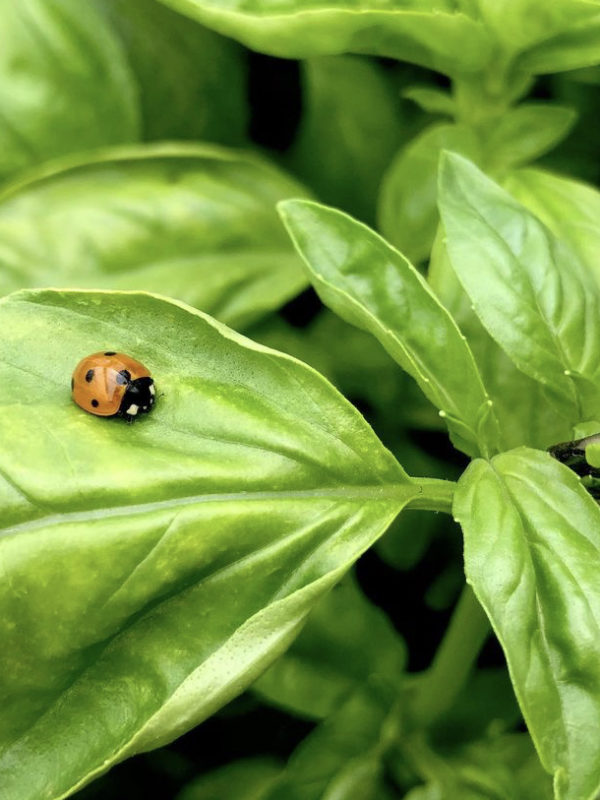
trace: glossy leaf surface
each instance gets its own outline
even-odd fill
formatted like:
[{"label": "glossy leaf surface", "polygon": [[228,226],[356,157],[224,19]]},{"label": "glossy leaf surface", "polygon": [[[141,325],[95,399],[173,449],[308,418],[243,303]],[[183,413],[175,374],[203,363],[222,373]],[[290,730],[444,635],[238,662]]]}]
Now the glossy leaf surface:
[{"label": "glossy leaf surface", "polygon": [[598,390],[600,383],[600,293],[596,284],[572,251],[562,241],[558,240],[528,211],[469,162],[457,155],[449,154],[442,163],[440,182],[440,207],[451,263],[485,327],[522,371],[548,387],[557,397],[557,402],[573,423],[586,417],[597,418]]},{"label": "glossy leaf surface", "polygon": [[134,141],[139,135],[139,112],[135,83],[120,42],[93,4],[76,0],[0,0],[0,18],[2,22],[2,44],[0,51],[0,178],[49,158],[105,145]]},{"label": "glossy leaf surface", "polygon": [[370,229],[338,211],[311,202],[294,200],[281,203],[279,207],[285,223],[308,268],[310,278],[324,302],[346,320],[372,333],[400,365],[416,380],[424,394],[438,407],[461,446],[472,454],[479,447],[493,446],[494,427],[490,423],[490,411],[485,392],[469,347],[451,316],[435,297],[425,281],[407,260]]},{"label": "glossy leaf surface", "polygon": [[304,193],[302,186],[261,159],[212,146],[180,145],[136,146],[104,153],[92,161],[68,162],[8,188],[0,197],[0,294],[26,286],[70,286],[126,290],[139,289],[159,292],[188,302],[230,324],[240,326],[285,302],[307,284],[298,260],[273,208],[279,199]]},{"label": "glossy leaf surface", "polygon": [[557,237],[567,242],[577,254],[596,281],[600,286],[600,192],[590,185],[538,169],[521,169],[511,173],[504,183],[505,187],[511,194],[539,217],[553,232]]},{"label": "glossy leaf surface", "polygon": [[[0,550],[4,578],[0,585],[1,697],[0,787],[10,800],[61,798],[126,756],[161,745],[194,726],[248,686],[293,639],[309,609],[383,531],[405,503],[424,491],[408,477],[360,416],[317,372],[288,357],[258,346],[193,309],[149,295],[42,291],[18,293],[0,301],[0,500],[3,510]],[[131,353],[149,367],[157,384],[158,402],[152,413],[132,425],[87,414],[70,400],[70,373],[81,356],[105,348]]]},{"label": "glossy leaf surface", "polygon": [[600,598],[596,570],[600,552],[600,508],[582,486],[577,476],[546,453],[522,448],[495,457],[491,463],[476,460],[461,479],[453,507],[465,534],[465,572],[505,651],[517,697],[544,766],[553,774],[556,796],[560,800],[592,800],[600,788],[600,758],[597,743],[600,733],[600,647],[598,633],[600,621]]},{"label": "glossy leaf surface", "polygon": [[416,63],[449,73],[464,70],[475,70],[488,61],[490,41],[484,25],[456,9],[456,4],[448,0],[409,0],[399,8],[396,0],[382,0],[378,2],[364,2],[360,0],[244,0],[162,0],[168,5],[218,31],[239,40],[251,48],[277,56],[297,58],[346,53],[361,53],[392,57]]}]

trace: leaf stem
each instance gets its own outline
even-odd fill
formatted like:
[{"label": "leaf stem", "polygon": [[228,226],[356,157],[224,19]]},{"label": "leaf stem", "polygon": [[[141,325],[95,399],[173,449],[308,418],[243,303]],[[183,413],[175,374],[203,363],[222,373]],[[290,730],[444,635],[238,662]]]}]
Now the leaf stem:
[{"label": "leaf stem", "polygon": [[413,701],[412,710],[415,721],[421,726],[428,727],[451,707],[465,684],[481,649],[490,631],[490,626],[486,616],[469,585],[465,585],[447,630],[430,667],[415,688],[416,692]]},{"label": "leaf stem", "polygon": [[421,488],[420,494],[409,501],[407,508],[414,510],[418,510],[441,511],[450,514],[452,513],[452,505],[456,482],[433,478],[420,478],[412,478]]}]

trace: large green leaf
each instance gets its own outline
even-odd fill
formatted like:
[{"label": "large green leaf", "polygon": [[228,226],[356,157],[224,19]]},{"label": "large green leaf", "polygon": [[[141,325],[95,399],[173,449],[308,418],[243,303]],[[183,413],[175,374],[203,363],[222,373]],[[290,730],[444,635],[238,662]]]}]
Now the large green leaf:
[{"label": "large green leaf", "polygon": [[393,357],[417,382],[428,399],[438,407],[458,445],[470,454],[495,446],[495,429],[489,403],[470,349],[451,316],[439,302],[423,278],[405,258],[370,229],[339,211],[309,201],[289,200],[279,205],[285,224],[308,268],[310,278],[325,303],[346,320],[372,333]]},{"label": "large green leaf", "polygon": [[534,216],[469,162],[456,154],[450,154],[442,161],[440,183],[440,207],[450,260],[484,326],[519,368],[554,393],[557,403],[572,424],[586,418],[598,418],[598,389],[600,385],[600,291],[592,277],[567,245],[553,236]]},{"label": "large green leaf", "polygon": [[2,33],[0,52],[0,178],[48,158],[104,145],[133,141],[139,136],[139,112],[135,84],[119,41],[93,4],[74,0],[0,0],[0,14]]},{"label": "large green leaf", "polygon": [[449,74],[463,70],[476,70],[488,61],[490,53],[490,39],[484,25],[456,9],[456,4],[451,0],[408,0],[399,7],[397,0],[262,0],[161,0],[168,5],[227,35],[232,36],[252,48],[278,56],[298,58],[346,53],[362,53],[393,57],[430,67]]},{"label": "large green leaf", "polygon": [[189,139],[213,141],[223,144],[239,144],[244,141],[248,114],[245,95],[244,52],[239,45],[173,12],[155,0],[95,0],[98,6],[109,14],[109,18],[122,40],[127,57],[137,80],[141,106],[144,139]]},{"label": "large green leaf", "polygon": [[89,161],[69,161],[8,188],[0,197],[0,295],[22,287],[47,286],[156,291],[184,300],[232,325],[242,326],[295,295],[306,283],[299,261],[280,224],[274,206],[279,199],[304,193],[303,187],[265,161],[252,156],[211,146],[183,145],[143,145],[108,151]]},{"label": "large green leaf", "polygon": [[[4,800],[60,799],[126,756],[161,745],[201,721],[250,684],[291,641],[312,605],[384,531],[401,508],[414,498],[422,504],[431,482],[409,478],[352,406],[321,375],[292,358],[261,347],[187,306],[145,294],[46,290],[14,294],[0,301],[0,504],[2,508],[0,608],[0,797]],[[120,420],[90,416],[70,400],[71,369],[83,355],[105,348],[131,353],[150,367],[158,388],[158,403],[152,414],[129,427]]]},{"label": "large green leaf", "polygon": [[465,561],[467,578],[487,614],[504,649],[517,697],[544,766],[554,775],[556,797],[560,800],[593,800],[600,787],[600,635],[600,594],[596,571],[600,556],[600,508],[582,486],[577,476],[546,453],[522,448],[495,457],[491,463],[475,460],[459,483],[454,509],[465,535]]},{"label": "large green leaf", "polygon": [[373,220],[378,188],[384,170],[392,158],[402,138],[402,121],[398,112],[399,101],[387,74],[382,67],[365,59],[347,56],[309,59],[302,64],[304,108],[297,139],[292,150],[291,157],[294,169],[316,192],[323,201],[342,208],[368,222]]},{"label": "large green leaf", "polygon": [[405,645],[383,612],[367,600],[350,576],[324,597],[312,613],[305,628],[289,650],[252,687],[263,698],[294,713],[318,719],[325,717],[334,712],[346,695],[361,684],[375,678],[392,686],[399,685],[405,667],[406,657]]},{"label": "large green leaf", "polygon": [[505,188],[518,200],[537,215],[553,232],[557,237],[567,242],[577,254],[600,286],[600,192],[593,186],[537,169],[522,169],[511,172],[504,183]]}]

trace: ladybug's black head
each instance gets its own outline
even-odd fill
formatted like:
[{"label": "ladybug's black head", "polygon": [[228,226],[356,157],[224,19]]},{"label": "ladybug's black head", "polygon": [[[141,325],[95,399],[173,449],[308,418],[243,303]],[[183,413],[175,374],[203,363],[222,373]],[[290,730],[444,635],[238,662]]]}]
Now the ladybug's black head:
[{"label": "ladybug's black head", "polygon": [[118,413],[128,421],[131,422],[142,413],[147,413],[153,408],[156,398],[156,394],[154,382],[151,377],[141,377],[129,382],[128,387],[123,397]]}]

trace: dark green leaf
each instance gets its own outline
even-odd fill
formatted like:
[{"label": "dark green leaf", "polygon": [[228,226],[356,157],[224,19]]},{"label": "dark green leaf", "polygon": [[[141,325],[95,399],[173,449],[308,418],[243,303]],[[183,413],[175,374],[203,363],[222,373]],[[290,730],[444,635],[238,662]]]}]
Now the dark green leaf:
[{"label": "dark green leaf", "polygon": [[[161,745],[201,721],[247,687],[290,644],[311,607],[379,536],[406,502],[424,495],[423,486],[408,477],[355,410],[319,374],[295,360],[255,344],[187,306],[144,294],[45,291],[18,293],[0,301],[0,503],[3,509],[0,549],[3,577],[0,587],[0,697],[0,786],[10,800],[63,797],[125,757]],[[156,409],[133,426],[88,414],[70,400],[70,371],[83,355],[106,348],[130,353],[151,368],[159,392]]]},{"label": "dark green leaf", "polygon": [[282,765],[275,760],[260,758],[236,761],[206,774],[195,780],[187,786],[177,795],[176,800],[266,800],[271,789],[278,779],[282,770]]},{"label": "dark green leaf", "polygon": [[600,596],[596,570],[600,555],[600,508],[583,488],[578,477],[547,454],[523,448],[494,457],[491,463],[476,460],[461,479],[455,501],[455,512],[465,534],[465,561],[467,577],[490,620],[504,649],[518,700],[544,766],[554,775],[556,797],[560,800],[593,800],[600,787],[600,757],[597,745],[600,734]]},{"label": "dark green leaf", "polygon": [[245,96],[244,53],[238,45],[171,11],[155,0],[95,0],[100,8],[106,10],[114,27],[121,37],[129,62],[137,80],[140,98],[144,139],[189,139],[214,141],[223,144],[239,144],[244,141],[248,115]]},{"label": "dark green leaf", "polygon": [[105,152],[91,161],[70,161],[10,187],[0,196],[0,294],[27,286],[71,286],[125,290],[138,289],[160,292],[188,302],[230,324],[241,327],[294,296],[307,283],[299,262],[273,208],[279,199],[304,192],[303,187],[261,159],[208,145],[142,145]]},{"label": "dark green leaf", "polygon": [[2,45],[0,49],[0,178],[52,157],[105,145],[134,141],[139,137],[139,111],[135,84],[120,43],[110,27],[91,3],[78,0],[0,0],[0,16],[2,28]]},{"label": "dark green leaf", "polygon": [[472,455],[480,448],[494,447],[496,433],[488,400],[470,349],[451,316],[436,298],[422,277],[403,256],[367,227],[338,211],[311,202],[291,200],[279,205],[285,224],[308,268],[310,278],[324,302],[348,321],[372,333],[400,365],[415,379],[426,396],[439,408],[459,446]]},{"label": "dark green leaf", "polygon": [[385,615],[364,596],[354,581],[348,577],[321,600],[309,617],[307,625],[292,646],[253,686],[261,697],[294,713],[317,719],[325,717],[334,712],[347,694],[361,684],[375,678],[392,686],[398,684],[402,677],[406,659],[405,645]]},{"label": "dark green leaf", "polygon": [[347,56],[311,59],[303,63],[304,109],[298,136],[291,154],[293,168],[316,192],[323,201],[340,207],[368,222],[373,220],[378,188],[383,172],[400,144],[402,121],[398,112],[399,102],[387,75],[380,66],[365,59]]}]

